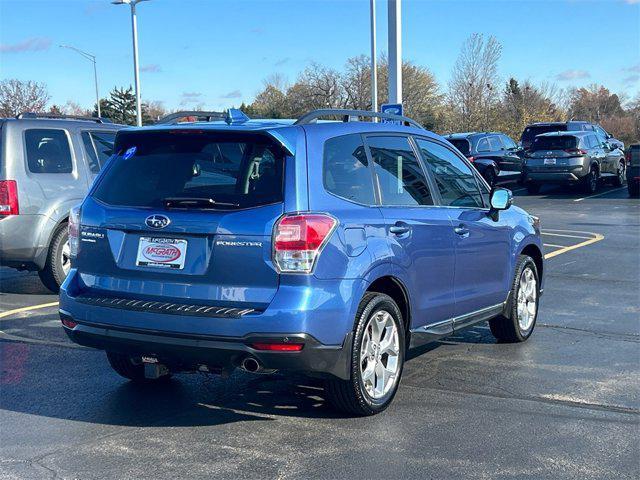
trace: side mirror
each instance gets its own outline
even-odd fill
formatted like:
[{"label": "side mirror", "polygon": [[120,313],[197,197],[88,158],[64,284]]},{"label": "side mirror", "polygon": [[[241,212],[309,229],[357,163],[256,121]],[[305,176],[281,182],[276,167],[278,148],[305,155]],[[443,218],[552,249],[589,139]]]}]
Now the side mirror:
[{"label": "side mirror", "polygon": [[513,195],[511,191],[507,189],[494,189],[490,199],[491,209],[493,211],[507,210],[512,204],[513,199]]}]

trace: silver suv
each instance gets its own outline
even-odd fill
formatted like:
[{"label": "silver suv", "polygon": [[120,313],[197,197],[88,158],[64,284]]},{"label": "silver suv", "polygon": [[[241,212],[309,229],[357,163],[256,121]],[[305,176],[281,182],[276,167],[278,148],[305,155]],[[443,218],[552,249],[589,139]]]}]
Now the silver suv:
[{"label": "silver suv", "polygon": [[0,265],[26,270],[37,270],[41,279],[46,287],[56,292],[68,273],[69,267],[67,220],[71,208],[82,200],[102,166],[111,155],[116,132],[125,126],[113,124],[104,119],[88,117],[57,117],[28,113],[9,119],[0,119]]}]

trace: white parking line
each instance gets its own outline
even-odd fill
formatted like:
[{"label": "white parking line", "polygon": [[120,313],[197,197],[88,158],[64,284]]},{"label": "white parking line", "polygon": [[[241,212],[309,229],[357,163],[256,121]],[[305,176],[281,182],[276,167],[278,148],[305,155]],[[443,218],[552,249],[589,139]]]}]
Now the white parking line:
[{"label": "white parking line", "polygon": [[591,198],[599,197],[605,195],[625,189],[627,188],[625,187],[620,187],[615,189],[604,192],[597,194],[592,195],[585,197],[574,199],[574,202],[580,202],[586,199]]},{"label": "white parking line", "polygon": [[562,245],[552,244],[545,243],[542,245],[555,248],[563,248],[566,246]]}]

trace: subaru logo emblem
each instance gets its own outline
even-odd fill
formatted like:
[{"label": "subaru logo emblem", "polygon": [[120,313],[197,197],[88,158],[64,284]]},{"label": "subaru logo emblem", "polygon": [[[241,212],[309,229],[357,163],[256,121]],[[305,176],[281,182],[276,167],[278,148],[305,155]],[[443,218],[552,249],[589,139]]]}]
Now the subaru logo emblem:
[{"label": "subaru logo emblem", "polygon": [[170,220],[166,215],[155,214],[157,215],[152,215],[146,218],[145,222],[148,227],[159,229],[164,228],[170,224]]}]

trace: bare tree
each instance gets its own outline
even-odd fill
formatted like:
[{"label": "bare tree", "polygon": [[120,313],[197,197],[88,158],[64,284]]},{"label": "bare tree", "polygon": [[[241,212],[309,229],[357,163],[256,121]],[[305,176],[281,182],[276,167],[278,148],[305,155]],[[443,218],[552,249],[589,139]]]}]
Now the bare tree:
[{"label": "bare tree", "polygon": [[465,42],[454,66],[449,86],[449,99],[455,130],[487,130],[493,119],[497,105],[498,93],[497,89],[498,79],[497,66],[501,55],[502,47],[495,37],[491,36],[486,39],[482,34],[474,33]]},{"label": "bare tree", "polygon": [[45,84],[32,81],[23,81],[16,79],[10,79],[0,82],[0,117],[11,117],[23,112],[42,112],[50,98]]}]

